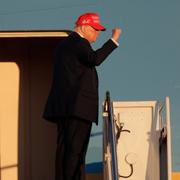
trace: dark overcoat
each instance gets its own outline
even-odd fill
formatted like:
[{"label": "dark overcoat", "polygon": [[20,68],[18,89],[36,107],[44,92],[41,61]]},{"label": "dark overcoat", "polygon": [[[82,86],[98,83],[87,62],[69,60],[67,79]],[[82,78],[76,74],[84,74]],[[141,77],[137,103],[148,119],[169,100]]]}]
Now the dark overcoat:
[{"label": "dark overcoat", "polygon": [[98,76],[95,67],[101,64],[106,58],[117,46],[110,38],[100,49],[94,51],[90,44],[86,39],[81,37],[78,33],[74,32],[69,35],[69,36],[59,43],[57,47],[55,52],[54,65],[53,77],[52,84],[45,108],[43,116],[46,120],[53,122],[57,122],[61,117],[65,117],[74,116],[94,122],[98,123],[98,105],[99,107],[98,98]]}]

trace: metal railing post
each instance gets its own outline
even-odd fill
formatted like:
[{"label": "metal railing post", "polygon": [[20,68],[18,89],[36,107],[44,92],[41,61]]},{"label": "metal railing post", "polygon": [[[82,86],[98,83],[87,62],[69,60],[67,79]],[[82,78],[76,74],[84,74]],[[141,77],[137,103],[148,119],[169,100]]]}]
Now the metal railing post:
[{"label": "metal railing post", "polygon": [[111,160],[111,168],[112,176],[112,180],[117,180],[119,179],[118,170],[117,158],[116,145],[115,130],[112,109],[112,104],[110,98],[110,94],[107,90],[106,94],[106,98],[104,106],[104,113],[105,111],[108,115],[108,142],[110,143],[111,157],[112,155]]}]

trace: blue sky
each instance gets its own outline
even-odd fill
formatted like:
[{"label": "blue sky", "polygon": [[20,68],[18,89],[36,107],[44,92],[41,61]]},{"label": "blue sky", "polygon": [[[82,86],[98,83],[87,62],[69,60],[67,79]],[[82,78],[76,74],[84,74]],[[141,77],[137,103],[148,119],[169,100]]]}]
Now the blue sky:
[{"label": "blue sky", "polygon": [[[0,0],[0,30],[10,30],[53,29],[73,29],[74,23],[79,14],[89,11],[100,12],[102,23],[107,27],[107,31],[102,33],[97,43],[92,45],[95,49],[102,45],[104,41],[111,37],[111,29],[119,25],[123,30],[119,48],[112,53],[103,65],[97,68],[98,70],[100,82],[100,103],[104,98],[106,89],[111,92],[112,99],[117,100],[154,100],[163,101],[166,96],[170,96],[171,104],[171,118],[173,142],[173,171],[180,171],[180,133],[179,129],[180,125],[180,34],[180,10],[180,0],[153,0],[149,1],[141,0],[109,0],[78,0],[74,1],[70,0],[33,0],[29,1],[25,0]],[[102,160],[101,149],[101,136],[92,138],[88,154],[87,161],[94,160],[98,161]],[[93,128],[93,132],[98,132],[102,130],[102,120],[100,115],[100,125]],[[92,152],[95,156],[91,157]]]}]

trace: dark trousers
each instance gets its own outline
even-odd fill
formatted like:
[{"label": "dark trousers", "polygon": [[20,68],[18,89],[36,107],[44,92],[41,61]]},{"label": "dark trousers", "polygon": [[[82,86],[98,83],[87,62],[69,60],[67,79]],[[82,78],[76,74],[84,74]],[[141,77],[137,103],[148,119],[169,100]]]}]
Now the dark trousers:
[{"label": "dark trousers", "polygon": [[84,120],[79,118],[73,117],[69,118],[64,118],[59,120],[58,127],[58,134],[57,143],[56,158],[55,171],[56,169],[55,176],[55,180],[84,180],[85,175],[83,173],[85,165],[85,158],[89,141],[92,124],[92,122]]}]

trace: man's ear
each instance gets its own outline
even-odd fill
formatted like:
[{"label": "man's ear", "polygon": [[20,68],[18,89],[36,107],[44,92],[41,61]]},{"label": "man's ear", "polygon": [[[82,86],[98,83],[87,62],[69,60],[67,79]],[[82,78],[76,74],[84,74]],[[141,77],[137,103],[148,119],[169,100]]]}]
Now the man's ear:
[{"label": "man's ear", "polygon": [[81,26],[81,30],[83,34],[86,34],[87,30],[87,26],[83,26],[85,25]]}]

